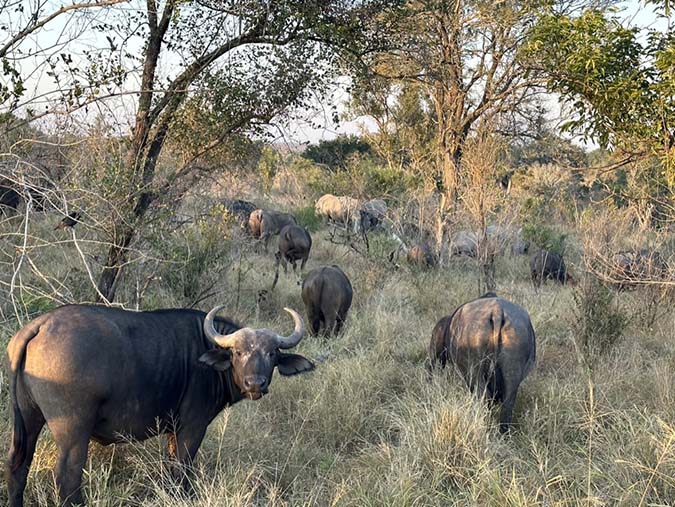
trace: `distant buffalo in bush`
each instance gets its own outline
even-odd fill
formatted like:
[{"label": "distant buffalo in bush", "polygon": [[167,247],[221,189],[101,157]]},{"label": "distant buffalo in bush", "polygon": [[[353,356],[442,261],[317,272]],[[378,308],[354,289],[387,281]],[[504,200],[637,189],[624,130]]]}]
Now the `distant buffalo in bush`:
[{"label": "distant buffalo in bush", "polygon": [[420,269],[431,269],[437,265],[437,260],[431,248],[428,243],[419,243],[421,244],[416,244],[409,249],[406,256],[408,263],[413,267]]},{"label": "distant buffalo in bush", "polygon": [[612,279],[616,281],[617,286],[622,289],[633,287],[641,283],[662,280],[668,276],[669,269],[667,264],[659,252],[655,250],[641,249],[636,251],[625,251],[614,254],[612,258],[611,275]]},{"label": "distant buffalo in bush", "polygon": [[535,334],[527,311],[521,307],[497,296],[493,293],[488,293],[480,298],[462,305],[450,315],[439,320],[433,331],[429,349],[429,364],[430,372],[439,363],[442,368],[449,362],[457,368],[472,391],[481,394],[485,393],[491,400],[501,402],[500,432],[507,431],[511,423],[514,404],[519,386],[533,368],[536,360],[536,343]]},{"label": "distant buffalo in bush", "polygon": [[326,334],[338,334],[343,325],[352,302],[353,290],[350,281],[343,271],[337,265],[320,267],[311,271],[304,280],[302,286],[302,298],[306,308],[310,331],[316,336],[321,330]]},{"label": "distant buffalo in bush", "polygon": [[256,209],[249,215],[249,231],[254,238],[259,238],[264,244],[265,251],[267,251],[270,237],[279,234],[282,228],[287,225],[296,225],[297,222],[294,216],[288,213],[271,211]]},{"label": "distant buffalo in bush", "polygon": [[530,258],[530,270],[531,278],[535,287],[540,287],[542,283],[548,280],[553,280],[561,284],[569,283],[573,285],[576,283],[573,277],[569,272],[563,258],[560,254],[544,249],[542,249]]},{"label": "distant buffalo in bush", "polygon": [[285,272],[287,272],[287,263],[291,263],[294,273],[296,270],[296,264],[299,259],[301,261],[300,270],[303,270],[309,256],[312,244],[312,239],[307,229],[296,225],[287,225],[280,231],[279,240],[278,251],[276,255],[278,262],[282,262]]},{"label": "distant buffalo in bush", "polygon": [[478,237],[476,234],[470,231],[458,231],[452,238],[450,248],[451,255],[470,257],[476,257],[477,253]]},{"label": "distant buffalo in bush", "polygon": [[359,211],[359,227],[364,234],[378,227],[384,219],[388,208],[384,200],[380,199],[373,199],[365,202],[361,207]]},{"label": "distant buffalo in bush", "polygon": [[223,199],[221,202],[230,215],[231,214],[235,220],[240,226],[244,227],[249,220],[251,213],[257,209],[255,204],[245,200],[237,199]]},{"label": "distant buffalo in bush", "polygon": [[339,224],[347,227],[352,226],[356,227],[359,219],[359,203],[356,199],[346,196],[335,196],[331,194],[326,194],[319,199],[315,205],[315,213],[322,218],[335,224]]}]

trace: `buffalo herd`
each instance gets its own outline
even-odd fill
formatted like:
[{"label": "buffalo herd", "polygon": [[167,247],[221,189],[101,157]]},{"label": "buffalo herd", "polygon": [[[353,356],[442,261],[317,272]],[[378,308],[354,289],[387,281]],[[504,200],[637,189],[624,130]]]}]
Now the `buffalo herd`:
[{"label": "buffalo herd", "polygon": [[[50,429],[58,450],[54,476],[62,505],[83,504],[81,484],[90,439],[105,444],[166,434],[175,478],[190,488],[182,468],[190,466],[210,423],[223,409],[244,399],[257,400],[268,393],[275,367],[283,377],[312,371],[315,364],[301,355],[284,352],[298,345],[305,333],[305,323],[297,311],[287,308],[295,327],[287,337],[274,330],[243,327],[216,314],[224,307],[217,306],[208,313],[179,309],[138,312],[93,305],[67,305],[51,311],[33,320],[12,337],[7,348],[13,425],[7,472],[10,507],[22,507],[26,481],[38,437],[45,423]],[[519,386],[536,365],[536,337],[527,310],[491,292],[461,305],[437,322],[432,332],[427,361],[428,372],[450,364],[464,379],[471,390],[501,405],[500,432],[508,431]],[[353,287],[346,273],[336,264],[311,269],[302,282],[301,294],[311,335],[337,335],[343,330],[353,299]],[[291,214],[261,209],[246,201],[236,200],[222,203],[241,225],[267,249],[271,236],[279,235],[276,281],[280,262],[304,269],[312,247],[312,236]],[[388,208],[381,198],[361,203],[352,198],[327,195],[316,201],[315,213],[327,221],[354,230],[368,231],[383,227]],[[536,288],[549,279],[562,284],[574,282],[561,255],[547,250],[538,250],[530,258],[530,275]],[[646,251],[617,253],[614,264],[628,278],[665,269],[662,259]],[[410,265],[422,269],[432,269],[440,262],[427,240],[408,245],[399,239]],[[482,235],[499,249],[509,245],[513,254],[528,254],[529,246],[516,230],[493,228]],[[478,234],[465,231],[454,234],[449,249],[450,255],[477,256]]]}]

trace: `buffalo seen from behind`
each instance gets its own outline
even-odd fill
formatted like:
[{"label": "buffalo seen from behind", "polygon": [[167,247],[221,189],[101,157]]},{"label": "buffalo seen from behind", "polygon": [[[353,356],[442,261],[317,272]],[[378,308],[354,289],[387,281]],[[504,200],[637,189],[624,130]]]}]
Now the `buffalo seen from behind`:
[{"label": "buffalo seen from behind", "polygon": [[568,270],[563,258],[560,254],[545,249],[541,249],[530,258],[530,272],[532,281],[535,287],[539,287],[547,280],[553,280],[563,285],[567,283],[574,286],[577,282]]},{"label": "buffalo seen from behind", "polygon": [[306,310],[311,333],[316,335],[323,331],[324,334],[338,334],[344,323],[352,302],[353,292],[352,286],[346,274],[337,266],[325,266],[312,270],[303,281],[301,294]]},{"label": "buffalo seen from behind", "polygon": [[291,263],[295,274],[297,267],[297,261],[301,261],[300,270],[302,272],[308,259],[312,244],[312,239],[307,229],[296,225],[287,225],[281,231],[279,237],[278,251],[275,256],[276,258],[276,269],[274,281],[272,287],[274,288],[278,280],[279,270],[279,264],[282,263],[284,268],[284,272],[287,273],[287,264]]},{"label": "buffalo seen from behind", "polygon": [[48,425],[58,449],[55,477],[61,502],[67,506],[84,503],[80,488],[90,438],[105,445],[134,439],[142,440],[160,433],[168,434],[169,453],[178,462],[173,471],[175,477],[181,478],[180,466],[190,464],[200,446],[208,425],[224,408],[246,398],[255,400],[267,393],[275,366],[283,376],[311,371],[315,366],[303,356],[281,352],[297,345],[303,337],[305,323],[294,310],[285,309],[294,318],[295,328],[290,336],[282,336],[268,329],[241,328],[232,321],[214,316],[223,307],[216,307],[207,314],[192,310],[167,310],[136,312],[101,306],[71,305],[58,308],[33,320],[12,338],[7,349],[11,374],[11,404],[14,422],[7,472],[10,507],[22,507],[24,488],[39,434],[44,424]]},{"label": "buffalo seen from behind", "polygon": [[448,362],[455,366],[473,392],[487,395],[490,400],[501,402],[500,431],[507,432],[512,419],[512,413],[519,386],[533,368],[536,360],[536,343],[535,334],[527,311],[521,307],[497,296],[493,293],[488,293],[480,298],[460,306],[449,316],[440,319],[433,330],[429,350],[429,364],[430,372],[439,363],[443,368]]}]

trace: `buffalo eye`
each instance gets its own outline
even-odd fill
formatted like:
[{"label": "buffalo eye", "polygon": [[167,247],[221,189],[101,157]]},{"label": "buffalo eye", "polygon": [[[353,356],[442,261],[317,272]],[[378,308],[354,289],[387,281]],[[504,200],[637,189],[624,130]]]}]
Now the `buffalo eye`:
[{"label": "buffalo eye", "polygon": [[276,355],[276,351],[270,351],[269,353],[268,351],[268,356],[271,357],[275,357]]},{"label": "buffalo eye", "polygon": [[236,350],[235,352],[237,357],[241,357],[243,356],[243,352],[240,350]]}]

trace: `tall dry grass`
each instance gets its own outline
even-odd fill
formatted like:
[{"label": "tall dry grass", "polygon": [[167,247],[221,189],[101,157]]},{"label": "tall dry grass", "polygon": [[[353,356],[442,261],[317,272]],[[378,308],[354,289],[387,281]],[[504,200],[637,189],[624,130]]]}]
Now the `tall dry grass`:
[{"label": "tall dry grass", "polygon": [[[511,435],[499,436],[495,412],[468,393],[462,382],[449,371],[437,374],[428,383],[424,371],[425,350],[434,323],[461,303],[477,295],[475,263],[451,258],[448,267],[428,273],[390,269],[383,251],[364,257],[345,247],[329,244],[322,230],[316,234],[308,268],[333,263],[341,265],[353,282],[355,298],[344,334],[332,340],[307,337],[297,349],[318,362],[315,372],[290,379],[275,376],[268,396],[257,402],[245,401],[225,411],[212,423],[196,461],[195,495],[187,496],[166,479],[166,453],[162,439],[104,448],[93,443],[83,482],[90,504],[100,507],[273,506],[658,506],[675,505],[675,313],[665,312],[650,329],[633,320],[613,348],[588,366],[574,336],[574,289],[548,285],[536,293],[530,284],[525,257],[500,257],[497,261],[497,292],[529,310],[538,338],[538,365],[520,389]],[[257,291],[270,288],[275,261],[243,245],[244,268],[234,262],[212,268],[224,291],[200,304],[205,308],[222,301],[231,307],[231,316],[249,325],[287,329],[289,324],[280,307],[303,308],[295,276],[282,276],[275,290],[256,306]],[[40,441],[27,488],[27,505],[53,506],[54,490],[51,470],[57,453],[47,430]],[[6,369],[0,383],[0,453],[7,453],[10,431]],[[144,302],[151,306],[173,306],[177,300],[157,282]],[[17,325],[5,322],[0,329],[3,348]],[[622,305],[631,306],[635,293],[619,293]],[[7,503],[4,479],[0,479],[0,506]],[[246,274],[238,295],[234,289],[242,271]]]}]

